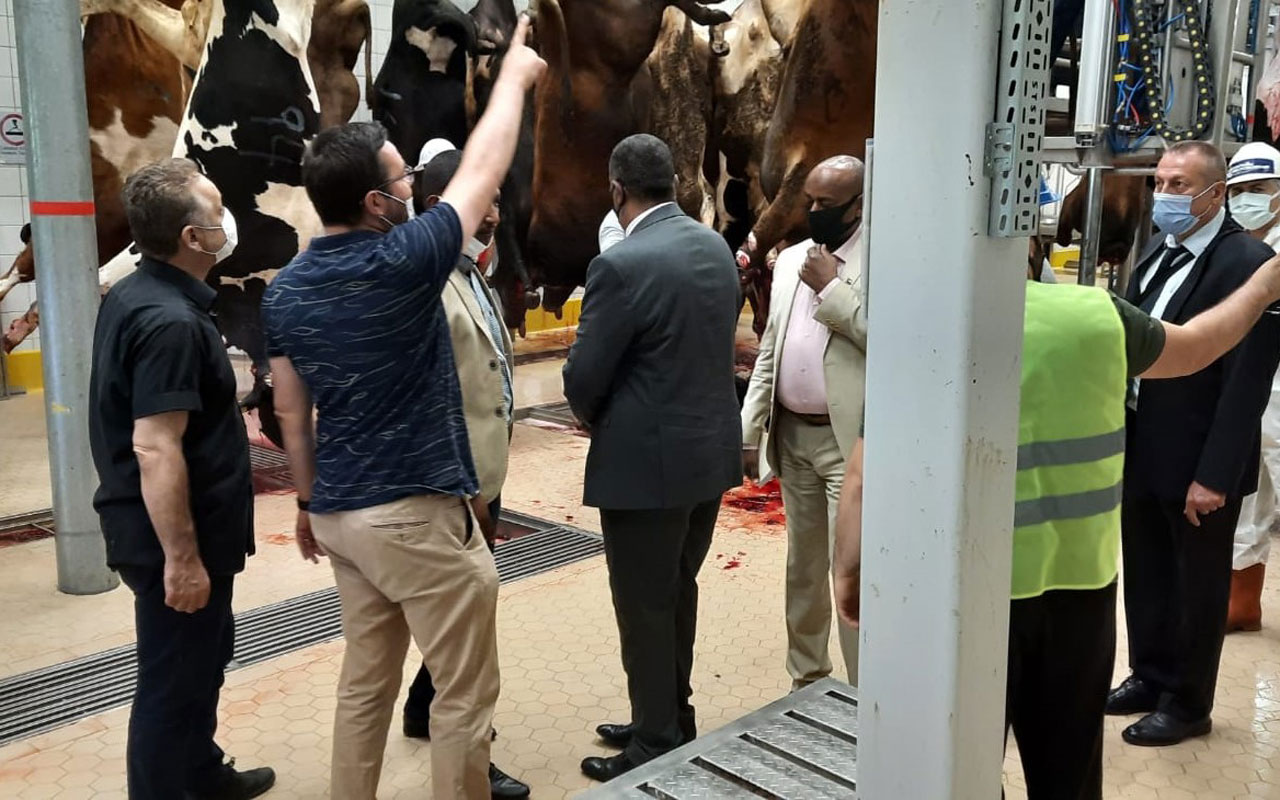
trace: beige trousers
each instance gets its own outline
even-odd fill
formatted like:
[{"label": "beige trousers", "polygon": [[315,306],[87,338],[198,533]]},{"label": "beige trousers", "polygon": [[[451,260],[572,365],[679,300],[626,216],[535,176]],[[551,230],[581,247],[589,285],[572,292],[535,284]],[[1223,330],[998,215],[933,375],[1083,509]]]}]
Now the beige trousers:
[{"label": "beige trousers", "polygon": [[463,499],[428,494],[356,511],[311,515],[314,535],[330,556],[340,600],[346,648],[339,682],[332,759],[332,797],[336,800],[375,800],[388,732],[400,686],[410,635],[416,642],[438,691],[431,708],[431,784],[436,800],[489,799],[490,727],[500,684],[496,645],[496,606],[498,579],[495,563]]},{"label": "beige trousers", "polygon": [[[795,690],[829,675],[834,670],[828,649],[833,612],[832,588],[830,578],[838,501],[846,465],[830,425],[812,425],[781,409],[773,433],[780,463],[777,467],[786,517],[788,540],[786,575],[786,618],[788,638],[787,668]],[[858,632],[837,619],[838,635],[849,682],[856,687],[858,672]]]}]

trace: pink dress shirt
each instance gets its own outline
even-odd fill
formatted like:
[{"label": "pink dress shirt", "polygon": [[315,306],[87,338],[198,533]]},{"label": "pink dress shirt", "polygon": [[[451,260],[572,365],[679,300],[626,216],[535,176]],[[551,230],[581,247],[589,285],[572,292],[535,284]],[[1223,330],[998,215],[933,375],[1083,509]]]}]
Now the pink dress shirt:
[{"label": "pink dress shirt", "polygon": [[[861,239],[861,227],[851,238],[834,253],[838,261],[837,278],[831,280],[819,294],[797,277],[797,285],[785,334],[782,340],[776,390],[778,402],[785,408],[797,414],[825,415],[829,413],[823,361],[831,330],[815,318],[816,311],[845,273],[846,265]],[[775,268],[775,274],[783,270],[798,276],[812,241],[783,252]]]}]

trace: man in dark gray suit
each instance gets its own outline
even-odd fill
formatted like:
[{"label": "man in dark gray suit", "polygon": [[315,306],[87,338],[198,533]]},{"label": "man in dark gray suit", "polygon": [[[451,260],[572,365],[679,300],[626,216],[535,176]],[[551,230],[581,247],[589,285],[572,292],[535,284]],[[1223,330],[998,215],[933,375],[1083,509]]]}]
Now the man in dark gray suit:
[{"label": "man in dark gray suit", "polygon": [[609,165],[612,203],[627,237],[594,260],[589,268],[577,338],[564,369],[565,394],[575,414],[593,435],[585,476],[584,504],[600,508],[606,556],[632,710],[631,724],[597,727],[602,740],[625,749],[613,758],[585,758],[581,768],[587,776],[604,782],[696,737],[690,682],[697,611],[697,574],[707,553],[724,490],[741,483],[741,437],[733,369],[739,293],[736,263],[722,236],[686,216],[674,202],[674,168],[669,148],[655,136],[635,135],[618,144]]}]

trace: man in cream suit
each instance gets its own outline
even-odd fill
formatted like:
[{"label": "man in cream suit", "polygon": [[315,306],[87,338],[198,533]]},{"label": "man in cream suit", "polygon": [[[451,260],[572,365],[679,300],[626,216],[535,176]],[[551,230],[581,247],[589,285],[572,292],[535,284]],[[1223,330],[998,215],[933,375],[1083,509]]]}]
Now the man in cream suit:
[{"label": "man in cream suit", "polygon": [[[496,197],[474,238],[465,244],[457,266],[449,278],[441,297],[450,333],[459,380],[466,428],[482,500],[487,504],[488,518],[479,521],[491,548],[501,509],[501,492],[506,477],[514,407],[512,388],[514,366],[512,342],[495,298],[483,276],[495,256],[494,233],[500,221],[500,198]],[[422,210],[434,206],[460,165],[461,152],[438,140],[427,144],[441,144],[422,166],[414,187],[414,203]],[[424,664],[410,688],[404,715],[404,735],[417,738],[430,738],[430,708],[435,692],[430,673]],[[521,798],[529,795],[529,787],[491,764],[489,777],[494,798]]]},{"label": "man in cream suit", "polygon": [[[805,183],[812,238],[780,253],[775,265],[769,316],[742,411],[744,471],[750,479],[778,475],[787,519],[788,551],[786,578],[787,665],[795,690],[826,676],[833,670],[828,650],[832,612],[830,577],[832,537],[846,461],[861,430],[865,385],[866,322],[860,282],[862,270],[861,233],[863,164],[851,156],[837,156],[816,166]],[[840,623],[839,639],[850,682],[857,683],[858,632]]]}]

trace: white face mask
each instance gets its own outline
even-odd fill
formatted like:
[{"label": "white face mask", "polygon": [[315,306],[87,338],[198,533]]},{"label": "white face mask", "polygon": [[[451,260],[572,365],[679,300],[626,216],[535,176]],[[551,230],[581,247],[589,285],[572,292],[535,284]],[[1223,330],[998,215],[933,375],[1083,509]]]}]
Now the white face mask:
[{"label": "white face mask", "polygon": [[473,261],[478,261],[480,256],[490,248],[491,244],[486,244],[473,237],[464,245],[463,254]]},{"label": "white face mask", "polygon": [[[416,214],[412,199],[402,199],[392,194],[379,190],[375,190],[379,194],[390,199],[403,204],[406,210],[406,217],[405,222],[411,221],[415,218]],[[384,216],[378,217],[390,227],[394,227],[397,223],[394,223]]]},{"label": "white face mask", "polygon": [[1272,202],[1280,193],[1274,194],[1268,194],[1256,192],[1249,192],[1240,194],[1229,199],[1229,207],[1232,217],[1244,228],[1251,231],[1260,229],[1275,219],[1277,212],[1272,210]]},{"label": "white face mask", "polygon": [[224,206],[221,226],[191,226],[203,230],[222,230],[225,236],[225,241],[221,248],[215,252],[206,251],[197,244],[197,247],[201,252],[215,257],[215,264],[223,261],[233,253],[238,243],[238,233],[236,221],[229,209]]}]

